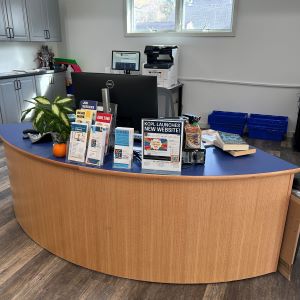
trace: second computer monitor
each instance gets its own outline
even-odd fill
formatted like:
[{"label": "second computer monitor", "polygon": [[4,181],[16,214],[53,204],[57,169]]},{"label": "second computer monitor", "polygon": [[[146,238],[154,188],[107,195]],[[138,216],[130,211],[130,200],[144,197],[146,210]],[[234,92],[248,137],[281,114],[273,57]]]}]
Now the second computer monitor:
[{"label": "second computer monitor", "polygon": [[114,50],[113,52],[112,50],[112,67],[111,65],[112,70],[115,70],[124,71],[124,73],[128,74],[132,71],[139,71],[140,69],[140,52],[138,51],[118,51]]},{"label": "second computer monitor", "polygon": [[74,93],[77,109],[81,100],[93,100],[102,101],[101,89],[108,87],[110,91],[110,98],[112,103],[118,104],[117,113],[117,126],[132,127],[139,132],[141,131],[141,118],[158,118],[157,78],[152,76],[132,75],[118,74],[96,73],[82,73],[72,73],[72,78],[74,89]]}]

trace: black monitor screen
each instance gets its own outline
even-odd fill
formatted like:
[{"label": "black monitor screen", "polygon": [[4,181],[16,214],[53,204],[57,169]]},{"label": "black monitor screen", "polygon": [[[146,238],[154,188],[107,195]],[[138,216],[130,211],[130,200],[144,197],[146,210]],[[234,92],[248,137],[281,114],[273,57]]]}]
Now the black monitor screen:
[{"label": "black monitor screen", "polygon": [[76,108],[79,108],[79,104],[81,100],[91,100],[102,101],[102,96],[101,89],[108,87],[110,88],[110,99],[112,103],[118,104],[117,113],[117,126],[132,127],[139,132],[141,131],[141,118],[158,118],[157,85],[157,77],[152,76],[116,74],[98,73],[72,73],[72,78]]},{"label": "black monitor screen", "polygon": [[139,71],[140,69],[140,52],[138,51],[112,51],[112,64],[111,68],[114,70],[133,71]]}]

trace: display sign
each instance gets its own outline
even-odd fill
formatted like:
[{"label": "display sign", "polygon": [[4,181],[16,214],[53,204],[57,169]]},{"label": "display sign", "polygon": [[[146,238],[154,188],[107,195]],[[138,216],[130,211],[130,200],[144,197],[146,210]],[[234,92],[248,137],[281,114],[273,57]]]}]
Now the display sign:
[{"label": "display sign", "polygon": [[80,103],[80,108],[82,109],[93,110],[97,110],[98,102],[93,100],[81,100]]},{"label": "display sign", "polygon": [[175,120],[153,119],[142,119],[142,167],[143,171],[153,173],[167,173],[172,172],[179,173],[181,172],[182,156],[183,128],[183,121]]}]

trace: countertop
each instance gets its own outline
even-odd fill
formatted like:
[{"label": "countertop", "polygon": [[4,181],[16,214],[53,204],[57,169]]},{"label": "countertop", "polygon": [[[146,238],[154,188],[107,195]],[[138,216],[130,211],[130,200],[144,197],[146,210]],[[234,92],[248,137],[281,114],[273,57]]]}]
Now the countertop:
[{"label": "countertop", "polygon": [[[267,173],[272,173],[285,172],[296,173],[300,171],[299,167],[269,154],[258,149],[257,150],[256,154],[252,155],[237,157],[233,157],[229,154],[217,148],[212,147],[206,149],[206,162],[204,166],[200,165],[183,166],[181,176],[206,177],[214,176],[218,177],[229,176],[256,176]],[[71,165],[64,160],[66,159],[55,158],[52,153],[52,143],[31,144],[29,140],[22,139],[22,132],[24,129],[31,128],[31,123],[19,123],[17,124],[6,124],[0,126],[0,136],[4,141],[21,150],[35,156],[49,160],[49,162],[53,161],[69,165]],[[129,170],[119,169],[113,169],[113,158],[111,153],[110,155],[106,156],[104,166],[99,170],[113,171],[131,173],[143,173],[140,162],[134,159],[133,164],[133,168]]]},{"label": "countertop", "polygon": [[6,72],[0,73],[0,80],[5,79],[9,79],[19,77],[23,77],[37,75],[52,74],[61,72],[65,72],[66,71],[62,69],[54,70],[46,70],[38,69],[36,70],[25,70]]}]

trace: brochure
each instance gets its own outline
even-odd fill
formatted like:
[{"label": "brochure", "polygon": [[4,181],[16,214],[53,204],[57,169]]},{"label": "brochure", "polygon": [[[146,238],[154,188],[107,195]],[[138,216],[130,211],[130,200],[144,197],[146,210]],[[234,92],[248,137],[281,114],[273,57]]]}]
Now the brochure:
[{"label": "brochure", "polygon": [[112,114],[109,113],[97,112],[96,117],[96,122],[101,123],[105,123],[110,124],[112,120]]},{"label": "brochure", "polygon": [[154,120],[146,119],[142,119],[142,167],[143,171],[153,173],[153,171],[160,173],[181,172],[182,158],[183,125],[183,121],[176,120],[152,119]]},{"label": "brochure", "polygon": [[117,168],[124,168],[129,169],[132,167],[133,153],[134,130],[134,128],[118,127],[117,127],[115,130],[115,138],[114,159],[114,167]]},{"label": "brochure", "polygon": [[92,125],[95,118],[95,112],[94,110],[78,109],[76,111],[76,123],[86,123],[90,126]]},{"label": "brochure", "polygon": [[105,142],[106,140],[107,128],[104,127],[100,125],[92,125],[91,128],[89,138],[88,148],[86,158],[86,164],[97,166],[99,167],[103,165],[105,150]]},{"label": "brochure", "polygon": [[84,163],[87,143],[88,128],[88,124],[84,123],[79,123],[73,122],[75,123],[71,123],[71,129],[69,145],[68,150],[68,160],[71,161],[82,163]]},{"label": "brochure", "polygon": [[111,130],[111,126],[113,117],[113,115],[109,113],[97,112],[96,116],[96,120],[95,124],[98,125],[100,125],[106,128],[107,130],[105,148],[105,153],[107,153],[109,144],[109,139]]}]

